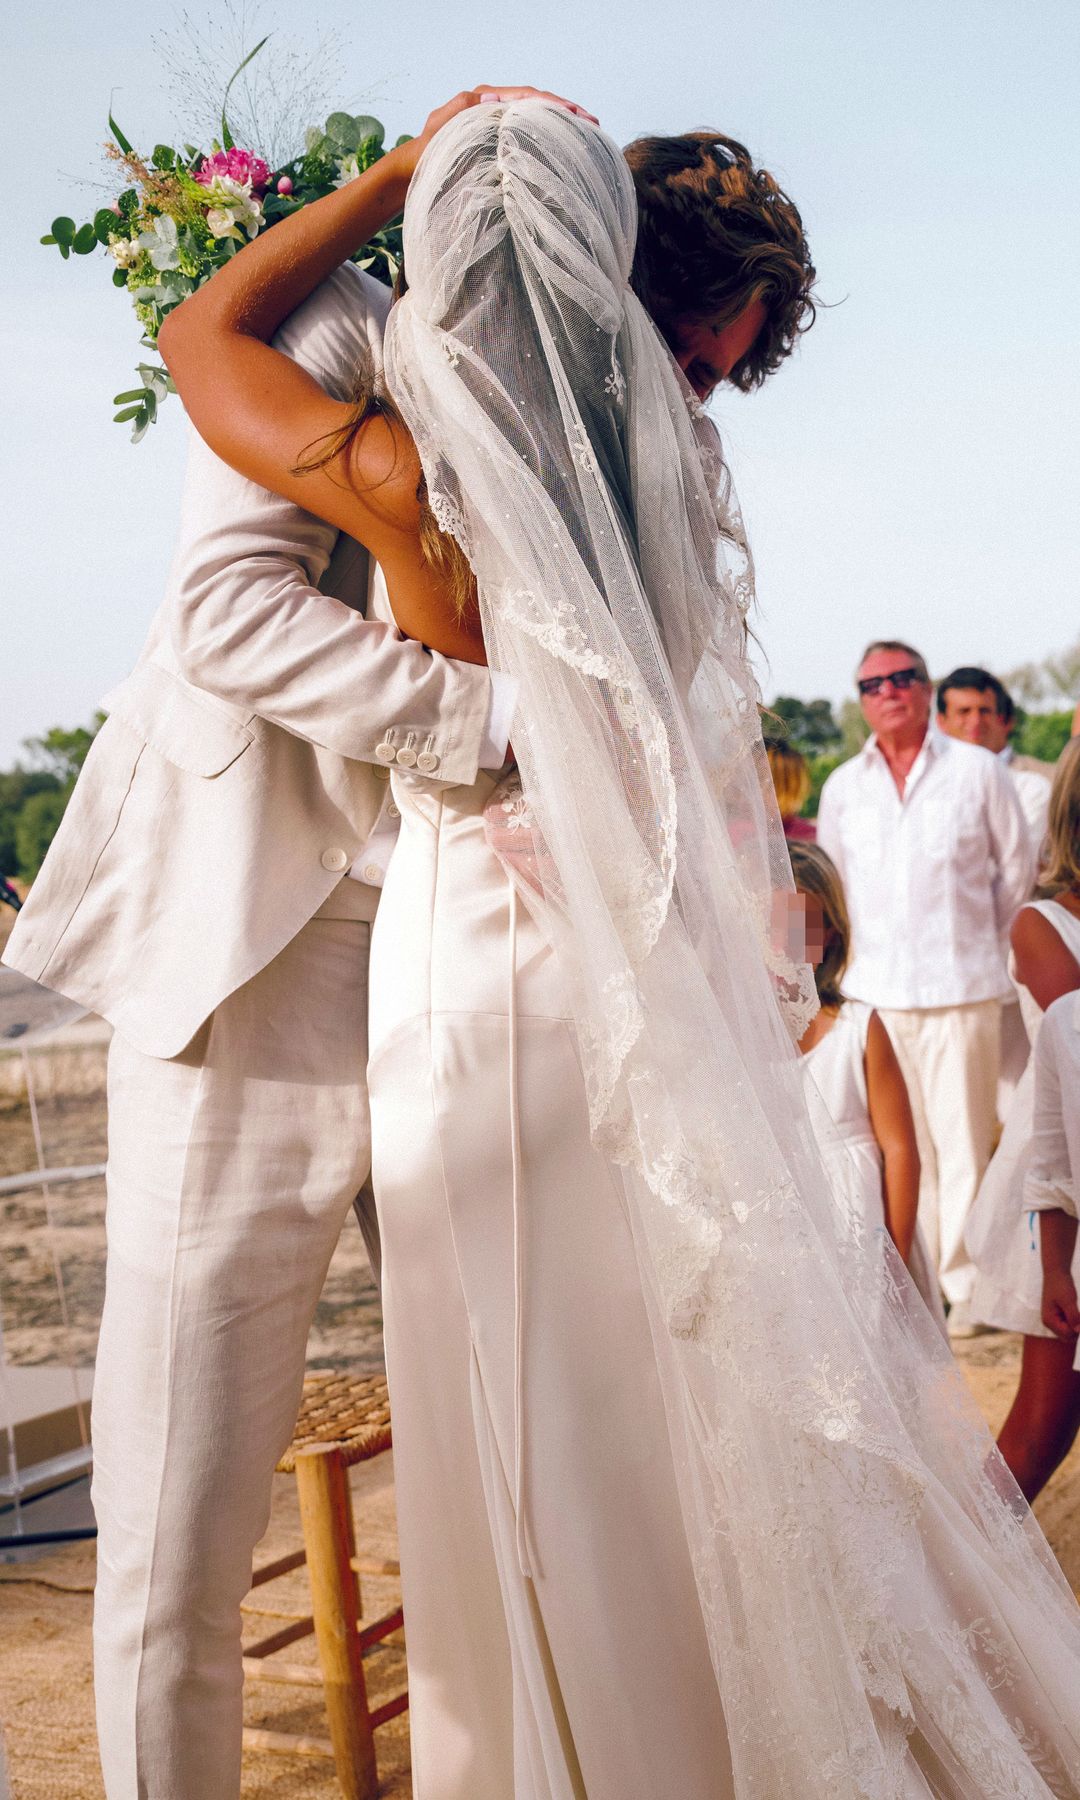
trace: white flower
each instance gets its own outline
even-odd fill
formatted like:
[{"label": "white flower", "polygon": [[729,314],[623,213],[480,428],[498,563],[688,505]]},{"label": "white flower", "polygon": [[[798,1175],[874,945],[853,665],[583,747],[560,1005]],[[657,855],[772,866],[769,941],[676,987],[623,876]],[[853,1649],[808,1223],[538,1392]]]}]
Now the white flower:
[{"label": "white flower", "polygon": [[256,236],[264,221],[261,203],[253,195],[250,181],[242,183],[224,175],[216,175],[205,189],[207,199],[211,202],[206,218],[208,228],[216,239],[230,238],[243,242],[243,232],[250,240]]},{"label": "white flower", "polygon": [[338,160],[338,177],[330,184],[338,190],[359,177],[362,172],[359,166],[357,153],[350,153]]},{"label": "white flower", "polygon": [[118,266],[123,269],[130,267],[136,259],[139,253],[139,244],[129,239],[121,237],[110,237],[108,247],[109,251]]},{"label": "white flower", "polygon": [[160,271],[175,269],[179,266],[178,232],[175,220],[166,215],[154,217],[151,231],[140,234],[137,243],[139,248],[147,250],[154,268]]}]

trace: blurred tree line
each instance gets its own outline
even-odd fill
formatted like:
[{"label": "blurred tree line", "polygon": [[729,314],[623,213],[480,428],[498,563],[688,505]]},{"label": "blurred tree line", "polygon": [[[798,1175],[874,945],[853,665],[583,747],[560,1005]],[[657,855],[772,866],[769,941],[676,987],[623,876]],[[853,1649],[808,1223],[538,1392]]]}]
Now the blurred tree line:
[{"label": "blurred tree line", "polygon": [[17,877],[26,884],[33,881],[57,829],[76,780],[94,738],[106,715],[98,712],[91,726],[69,730],[55,726],[41,737],[24,740],[27,762],[20,761],[9,771],[0,772],[0,874]]}]

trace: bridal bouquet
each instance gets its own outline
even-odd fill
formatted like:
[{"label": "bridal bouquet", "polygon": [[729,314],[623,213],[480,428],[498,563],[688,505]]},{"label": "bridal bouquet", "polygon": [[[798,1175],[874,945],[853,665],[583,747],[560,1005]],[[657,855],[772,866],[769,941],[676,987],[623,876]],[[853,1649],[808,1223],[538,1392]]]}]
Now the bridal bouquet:
[{"label": "bridal bouquet", "polygon": [[[308,128],[303,152],[275,169],[255,150],[236,145],[225,111],[232,82],[266,43],[265,37],[236,69],[224,92],[220,131],[207,150],[192,144],[155,146],[148,159],[135,150],[109,114],[111,137],[105,149],[126,182],[112,203],[97,209],[92,220],[79,226],[71,217],[57,217],[41,243],[56,246],[62,257],[87,256],[100,249],[113,263],[112,282],[128,293],[143,331],[142,348],[153,351],[163,318],[261,231],[359,175],[384,153],[384,127],[372,116],[333,112],[322,127]],[[156,419],[158,406],[174,388],[161,362],[137,364],[140,386],[114,396],[116,422],[130,422],[135,443]],[[352,260],[391,285],[400,263],[400,223],[392,223],[358,251]]]}]

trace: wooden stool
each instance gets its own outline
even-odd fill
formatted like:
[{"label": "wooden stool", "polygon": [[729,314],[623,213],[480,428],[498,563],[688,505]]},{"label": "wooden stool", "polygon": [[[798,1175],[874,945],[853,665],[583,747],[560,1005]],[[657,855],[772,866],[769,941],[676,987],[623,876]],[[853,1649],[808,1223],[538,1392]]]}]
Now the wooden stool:
[{"label": "wooden stool", "polygon": [[[378,1789],[374,1729],[408,1708],[407,1689],[373,1710],[368,1705],[363,1653],[403,1628],[401,1605],[370,1624],[362,1622],[359,1574],[399,1576],[398,1562],[373,1562],[357,1557],[348,1468],[391,1448],[390,1412],[385,1377],[352,1377],[324,1370],[308,1374],[293,1441],[277,1465],[278,1472],[296,1474],[305,1546],[254,1572],[253,1589],[307,1562],[311,1591],[312,1615],[284,1614],[292,1622],[249,1648],[243,1660],[245,1677],[324,1688],[330,1740],[245,1728],[244,1743],[264,1749],[333,1757],[345,1800],[374,1800]],[[314,1631],[318,1643],[319,1667],[265,1661],[275,1652]]]}]

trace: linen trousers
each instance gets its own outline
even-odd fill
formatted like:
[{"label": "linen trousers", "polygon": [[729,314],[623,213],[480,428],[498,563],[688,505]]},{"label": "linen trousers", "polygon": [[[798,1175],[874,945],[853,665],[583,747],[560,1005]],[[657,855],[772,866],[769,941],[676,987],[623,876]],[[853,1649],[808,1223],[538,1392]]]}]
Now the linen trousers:
[{"label": "linen trousers", "polygon": [[367,982],[372,892],[347,879],[276,959],[217,1008],[182,1055],[166,1060],[146,1056],[117,1035],[110,1050],[106,1291],[93,1394],[94,1502],[99,1534],[94,1627],[96,1703],[107,1800],[235,1800],[239,1790],[242,1716],[241,1603],[250,1585],[252,1552],[268,1523],[273,1467],[291,1437],[301,1392],[308,1329],[343,1221],[370,1171],[370,1132],[366,1086]]},{"label": "linen trousers", "polygon": [[911,1101],[921,1162],[918,1219],[945,1298],[953,1305],[969,1301],[975,1272],[964,1246],[964,1228],[980,1182],[994,1148],[997,1126],[997,1091],[1001,1051],[1001,1001],[993,999],[956,1006],[927,1009],[878,1009],[897,1054]]}]

